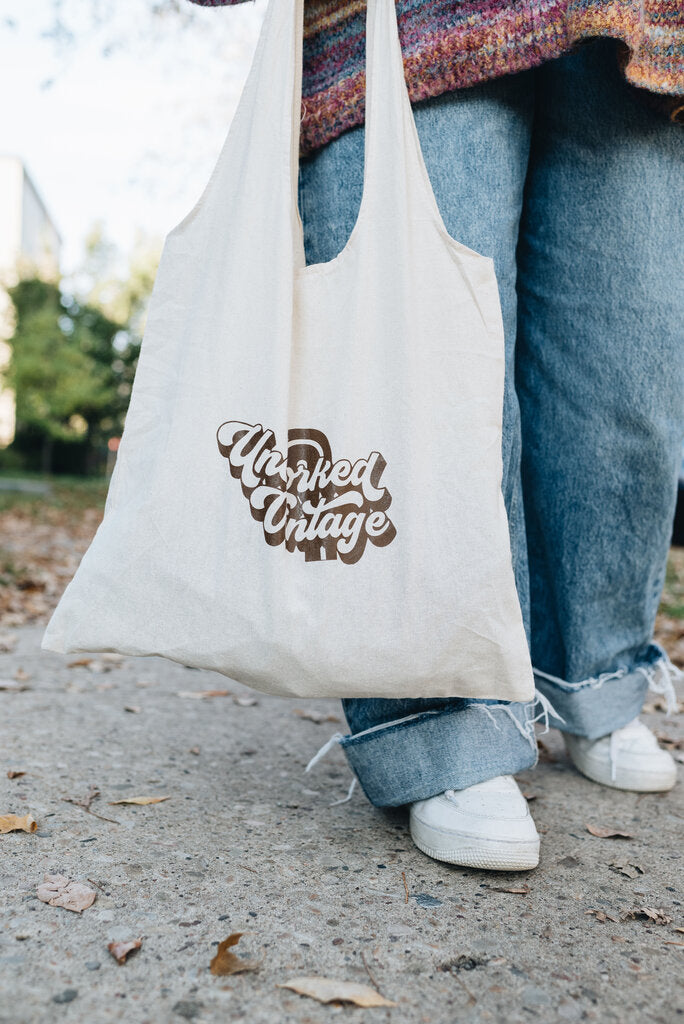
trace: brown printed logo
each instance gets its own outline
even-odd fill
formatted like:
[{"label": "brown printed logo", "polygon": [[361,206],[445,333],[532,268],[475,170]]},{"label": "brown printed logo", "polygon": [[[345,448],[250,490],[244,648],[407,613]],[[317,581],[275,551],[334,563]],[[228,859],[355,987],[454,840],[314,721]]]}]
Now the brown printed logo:
[{"label": "brown printed logo", "polygon": [[275,434],[260,424],[227,421],[217,429],[218,450],[228,461],[232,477],[241,481],[243,495],[247,498],[253,518],[262,523],[266,542],[274,547],[283,543],[288,551],[302,550],[307,561],[340,559],[346,563],[355,563],[362,557],[368,541],[380,548],[390,544],[396,535],[396,530],[386,511],[392,502],[391,494],[380,482],[387,463],[378,451],[353,463],[345,459],[333,461],[330,443],[323,432],[312,429],[289,430],[286,457],[275,446]]}]

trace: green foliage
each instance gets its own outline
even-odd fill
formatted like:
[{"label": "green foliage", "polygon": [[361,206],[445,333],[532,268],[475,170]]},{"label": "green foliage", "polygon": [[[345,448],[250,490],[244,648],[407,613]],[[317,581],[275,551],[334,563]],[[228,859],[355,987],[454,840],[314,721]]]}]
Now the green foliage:
[{"label": "green foliage", "polygon": [[4,379],[16,394],[17,430],[27,428],[51,441],[86,441],[92,445],[102,444],[111,436],[120,434],[134,376],[139,346],[124,325],[112,319],[95,306],[82,303],[62,293],[57,285],[31,277],[8,290],[15,309],[16,330],[10,342],[12,354]]}]

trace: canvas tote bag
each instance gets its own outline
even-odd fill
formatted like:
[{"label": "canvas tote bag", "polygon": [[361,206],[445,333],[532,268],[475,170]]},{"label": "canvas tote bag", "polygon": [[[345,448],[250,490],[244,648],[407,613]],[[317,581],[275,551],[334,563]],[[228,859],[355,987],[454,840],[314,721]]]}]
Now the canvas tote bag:
[{"label": "canvas tote bag", "polygon": [[166,238],[124,431],[101,526],[47,627],[42,647],[58,652],[115,651],[130,655],[160,655],[186,665],[216,670],[259,689],[282,695],[391,698],[467,696],[523,701],[533,697],[532,671],[513,577],[507,521],[501,490],[501,442],[505,344],[493,262],[453,240],[445,230],[424,165],[404,78],[394,0],[369,0],[367,28],[367,99],[364,189],[358,220],[343,251],[330,262],[306,266],[297,192],[303,1],[271,0],[250,74],[218,164],[198,205]]}]

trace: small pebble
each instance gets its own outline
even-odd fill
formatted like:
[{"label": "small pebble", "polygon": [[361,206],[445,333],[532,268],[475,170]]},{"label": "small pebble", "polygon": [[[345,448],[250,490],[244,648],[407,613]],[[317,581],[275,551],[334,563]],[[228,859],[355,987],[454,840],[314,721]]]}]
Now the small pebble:
[{"label": "small pebble", "polygon": [[185,1000],[180,1000],[173,1005],[173,1011],[180,1016],[186,1019],[191,1020],[199,1015],[203,1007],[203,1003],[195,1001]]},{"label": "small pebble", "polygon": [[100,962],[93,961],[85,962],[85,968],[91,971],[99,970],[101,966]]},{"label": "small pebble", "polygon": [[78,993],[77,989],[67,989],[53,997],[53,1002],[60,1004],[72,1002],[77,997]]}]

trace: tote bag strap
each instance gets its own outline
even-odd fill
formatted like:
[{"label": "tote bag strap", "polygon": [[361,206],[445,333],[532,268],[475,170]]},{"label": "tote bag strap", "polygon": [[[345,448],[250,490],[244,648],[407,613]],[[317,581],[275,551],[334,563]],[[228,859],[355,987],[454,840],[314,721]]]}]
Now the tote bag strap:
[{"label": "tote bag strap", "polygon": [[[170,235],[183,234],[198,218],[208,220],[216,230],[221,230],[225,213],[230,207],[239,220],[230,222],[232,237],[251,238],[261,251],[270,246],[284,284],[285,261],[304,266],[303,232],[298,207],[298,176],[302,67],[304,0],[269,0],[252,65],[223,148],[212,175],[198,203]],[[373,230],[403,214],[407,192],[441,220],[423,160],[405,80],[394,0],[368,0],[366,27],[366,96],[364,182],[361,208],[373,215]]]},{"label": "tote bag strap", "polygon": [[[373,217],[375,231],[385,222],[396,220],[406,208],[405,197],[410,191],[413,202],[417,201],[443,226],[422,154],[406,83],[394,0],[367,0],[366,31],[366,75],[365,138],[363,190],[358,222],[368,213]],[[292,106],[292,143],[290,151],[291,196],[296,224],[296,264],[304,265],[303,232],[299,215],[297,193],[300,113],[301,107],[301,73],[304,0],[296,0],[296,28],[294,46],[295,73],[293,78],[294,94]]]}]

